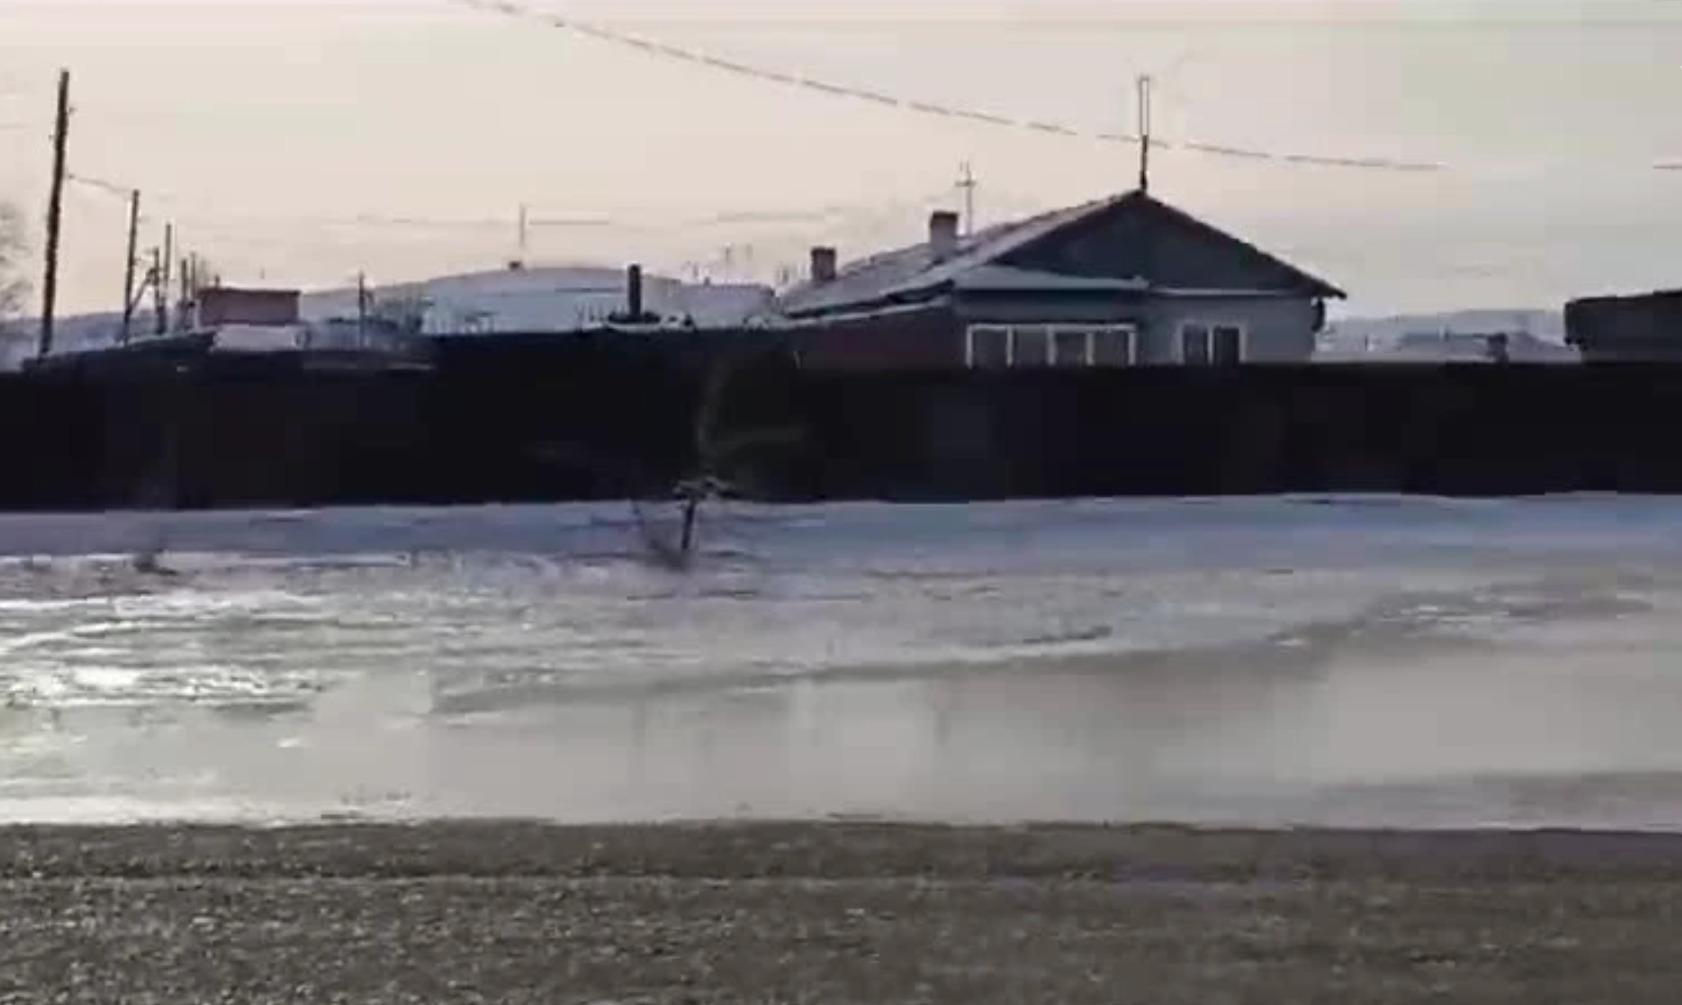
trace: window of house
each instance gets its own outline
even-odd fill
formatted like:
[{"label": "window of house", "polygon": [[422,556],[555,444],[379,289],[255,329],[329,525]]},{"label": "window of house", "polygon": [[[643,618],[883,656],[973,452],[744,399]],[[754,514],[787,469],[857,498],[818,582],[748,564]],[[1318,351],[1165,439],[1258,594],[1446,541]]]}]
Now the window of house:
[{"label": "window of house", "polygon": [[1212,325],[1201,322],[1187,322],[1181,326],[1181,361],[1188,366],[1229,366],[1241,364],[1244,358],[1244,329],[1238,325]]},{"label": "window of house", "polygon": [[1135,362],[1135,330],[1128,325],[974,325],[967,330],[965,345],[966,363],[970,368],[1101,367],[1129,366]]},{"label": "window of house", "polygon": [[1052,354],[1051,365],[1058,367],[1079,367],[1091,365],[1092,346],[1094,330],[1089,328],[1059,328],[1052,331]]},{"label": "window of house", "polygon": [[997,326],[973,326],[968,331],[966,352],[968,365],[973,368],[992,369],[1001,369],[1010,366],[1010,351],[1011,333],[1009,327]]},{"label": "window of house", "polygon": [[1212,362],[1211,332],[1209,326],[1199,323],[1182,324],[1180,336],[1182,364],[1189,366],[1206,366]]},{"label": "window of house", "polygon": [[1012,365],[1016,367],[1039,367],[1048,365],[1051,361],[1051,347],[1050,332],[1047,328],[1035,326],[1020,326],[1012,328]]},{"label": "window of house", "polygon": [[1101,367],[1119,367],[1130,366],[1135,362],[1134,353],[1134,333],[1130,328],[1107,327],[1093,330],[1091,334],[1092,342],[1091,365]]},{"label": "window of house", "polygon": [[1215,365],[1224,366],[1239,365],[1243,360],[1243,332],[1238,326],[1215,326],[1212,330],[1212,360]]}]

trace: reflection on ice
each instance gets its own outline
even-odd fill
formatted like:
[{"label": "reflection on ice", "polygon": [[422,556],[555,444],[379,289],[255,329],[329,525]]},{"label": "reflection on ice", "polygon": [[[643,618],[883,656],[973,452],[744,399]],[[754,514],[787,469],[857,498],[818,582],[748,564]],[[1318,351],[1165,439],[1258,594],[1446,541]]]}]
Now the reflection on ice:
[{"label": "reflection on ice", "polygon": [[[1035,503],[965,508],[730,509],[714,515],[699,566],[680,576],[641,560],[634,521],[617,507],[0,518],[0,622],[0,816],[111,798],[114,815],[139,804],[288,815],[531,814],[577,819],[755,814],[1292,820],[1471,820],[1462,792],[1471,785],[1487,813],[1571,820],[1570,806],[1511,803],[1500,793],[1570,793],[1532,777],[1665,777],[1682,767],[1676,651],[1682,639],[1682,503],[1596,499],[1486,503],[1392,500]],[[127,549],[161,538],[166,576],[131,561]]]}]

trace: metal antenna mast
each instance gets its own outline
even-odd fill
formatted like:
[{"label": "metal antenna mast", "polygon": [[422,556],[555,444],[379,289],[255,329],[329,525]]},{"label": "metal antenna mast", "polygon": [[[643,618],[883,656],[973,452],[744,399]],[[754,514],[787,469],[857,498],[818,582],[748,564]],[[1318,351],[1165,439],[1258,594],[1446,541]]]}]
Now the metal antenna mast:
[{"label": "metal antenna mast", "polygon": [[1150,157],[1152,141],[1152,103],[1151,99],[1152,79],[1149,75],[1143,75],[1138,78],[1138,118],[1140,138],[1140,164],[1138,188],[1140,192],[1148,193],[1150,181]]},{"label": "metal antenna mast", "polygon": [[966,236],[973,236],[975,229],[975,194],[979,183],[974,174],[972,163],[965,160],[960,167],[960,176],[956,187],[964,193],[964,230]]}]

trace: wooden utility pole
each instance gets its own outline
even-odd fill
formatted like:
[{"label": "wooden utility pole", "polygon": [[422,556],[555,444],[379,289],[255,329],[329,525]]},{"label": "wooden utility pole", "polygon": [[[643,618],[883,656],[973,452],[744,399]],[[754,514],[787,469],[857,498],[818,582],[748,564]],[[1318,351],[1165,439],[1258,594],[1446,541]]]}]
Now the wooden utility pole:
[{"label": "wooden utility pole", "polygon": [[159,249],[155,246],[152,250],[152,263],[149,275],[149,280],[152,287],[154,306],[154,329],[156,335],[162,335],[166,333],[165,298],[165,288],[162,283],[163,275],[163,267]]},{"label": "wooden utility pole", "polygon": [[369,297],[365,272],[359,272],[357,279],[357,297],[358,319],[357,342],[358,348],[365,348],[367,344],[366,326],[369,303]]},{"label": "wooden utility pole", "polygon": [[70,75],[68,70],[62,70],[59,81],[54,140],[54,164],[47,217],[45,270],[39,346],[39,354],[44,357],[50,353],[53,345],[58,276],[58,263],[61,235],[63,189],[66,176],[66,160],[69,125]]},{"label": "wooden utility pole", "polygon": [[166,223],[163,246],[157,281],[157,303],[159,311],[158,322],[158,334],[165,334],[169,331],[170,323],[168,300],[172,286],[171,275],[174,247],[174,231],[172,223]]},{"label": "wooden utility pole", "polygon": [[189,324],[190,284],[190,274],[191,270],[190,257],[183,256],[179,261],[179,294],[176,307],[175,328],[178,332],[187,330]]},{"label": "wooden utility pole", "polygon": [[1138,78],[1138,116],[1141,156],[1138,188],[1141,193],[1148,193],[1150,181],[1150,158],[1152,139],[1152,112],[1151,99],[1152,79],[1148,74]]},{"label": "wooden utility pole", "polygon": [[120,344],[126,345],[130,342],[133,316],[137,298],[134,287],[141,194],[138,189],[131,193],[123,299],[123,313],[120,340]]}]

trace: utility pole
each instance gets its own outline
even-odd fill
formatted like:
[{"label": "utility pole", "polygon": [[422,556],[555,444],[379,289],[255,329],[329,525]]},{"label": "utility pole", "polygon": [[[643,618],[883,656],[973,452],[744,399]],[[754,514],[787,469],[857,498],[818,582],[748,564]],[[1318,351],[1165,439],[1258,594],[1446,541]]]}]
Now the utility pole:
[{"label": "utility pole", "polygon": [[123,304],[123,315],[119,344],[126,345],[130,342],[132,321],[136,302],[134,286],[141,193],[138,189],[131,192],[128,232],[127,236]]},{"label": "utility pole", "polygon": [[357,279],[357,309],[358,327],[357,342],[358,348],[365,348],[367,344],[366,325],[369,300],[366,276],[366,272],[359,272]]},{"label": "utility pole", "polygon": [[43,285],[43,300],[38,354],[44,358],[51,352],[53,344],[58,276],[58,264],[61,235],[63,189],[66,176],[66,160],[70,111],[70,72],[62,69],[59,80],[54,141],[54,164],[47,218],[45,275]]},{"label": "utility pole", "polygon": [[1152,105],[1151,101],[1152,79],[1149,75],[1143,75],[1138,78],[1138,117],[1141,155],[1138,190],[1142,193],[1149,193],[1149,184],[1150,158],[1152,139]]},{"label": "utility pole", "polygon": [[154,305],[154,326],[155,334],[160,336],[166,333],[165,298],[164,286],[162,282],[163,268],[159,248],[154,246],[151,250],[152,262],[149,274],[149,281],[152,288]]},{"label": "utility pole", "polygon": [[184,318],[184,327],[191,328],[195,319],[195,312],[202,283],[201,276],[201,260],[195,251],[189,254],[186,261],[186,300],[183,306]]},{"label": "utility pole", "polygon": [[168,301],[172,284],[171,274],[174,249],[174,229],[172,223],[166,223],[163,248],[158,277],[158,289],[157,302],[159,306],[159,335],[169,332],[170,324]]},{"label": "utility pole", "polygon": [[190,258],[185,256],[180,259],[179,292],[177,303],[175,324],[177,331],[184,331],[188,328],[189,316],[188,308],[190,301]]},{"label": "utility pole", "polygon": [[975,193],[979,183],[974,175],[971,162],[965,160],[960,167],[960,176],[957,186],[964,194],[964,228],[965,236],[973,236],[975,229]]}]

